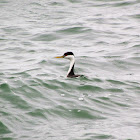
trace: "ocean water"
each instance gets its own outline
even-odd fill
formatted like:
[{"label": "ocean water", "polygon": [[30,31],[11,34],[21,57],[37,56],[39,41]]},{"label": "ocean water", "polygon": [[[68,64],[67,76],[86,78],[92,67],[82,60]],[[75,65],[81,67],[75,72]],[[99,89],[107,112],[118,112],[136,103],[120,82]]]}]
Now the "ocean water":
[{"label": "ocean water", "polygon": [[[87,0],[85,1],[79,0],[0,0],[0,140],[140,140],[140,0]],[[68,51],[72,51],[75,55],[76,60],[75,67],[75,73],[85,75],[78,78],[67,78],[66,76],[69,66],[69,61],[64,59],[57,59],[53,57],[62,55]]]}]

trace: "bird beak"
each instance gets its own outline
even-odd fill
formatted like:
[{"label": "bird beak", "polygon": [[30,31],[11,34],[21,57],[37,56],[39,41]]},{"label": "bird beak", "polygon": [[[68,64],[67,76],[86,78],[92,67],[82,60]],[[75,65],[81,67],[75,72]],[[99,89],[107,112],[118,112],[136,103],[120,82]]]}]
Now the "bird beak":
[{"label": "bird beak", "polygon": [[64,58],[64,56],[56,56],[58,57],[54,57],[57,58]]}]

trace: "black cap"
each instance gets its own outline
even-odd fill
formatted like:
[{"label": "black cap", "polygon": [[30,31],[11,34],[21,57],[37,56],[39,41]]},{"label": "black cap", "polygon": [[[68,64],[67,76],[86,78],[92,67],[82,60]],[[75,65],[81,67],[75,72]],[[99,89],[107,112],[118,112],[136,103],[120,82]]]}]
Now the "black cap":
[{"label": "black cap", "polygon": [[73,55],[75,55],[71,52],[68,52],[64,53],[64,56]]}]

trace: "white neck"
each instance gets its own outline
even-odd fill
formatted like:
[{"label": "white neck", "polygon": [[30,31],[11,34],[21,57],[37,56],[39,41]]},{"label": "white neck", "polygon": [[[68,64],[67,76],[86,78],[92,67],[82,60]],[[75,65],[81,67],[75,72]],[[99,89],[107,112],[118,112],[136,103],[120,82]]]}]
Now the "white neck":
[{"label": "white neck", "polygon": [[69,69],[67,73],[67,76],[69,74],[75,62],[75,60],[74,56],[72,56],[68,59],[70,60],[70,65]]}]

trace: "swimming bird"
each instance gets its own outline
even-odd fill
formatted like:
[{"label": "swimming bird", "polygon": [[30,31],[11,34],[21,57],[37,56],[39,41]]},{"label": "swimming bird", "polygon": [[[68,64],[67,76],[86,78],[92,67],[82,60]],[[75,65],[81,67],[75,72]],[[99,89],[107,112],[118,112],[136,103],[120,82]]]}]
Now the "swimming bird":
[{"label": "swimming bird", "polygon": [[54,57],[57,58],[63,58],[71,60],[70,61],[70,65],[67,73],[67,77],[72,77],[70,78],[82,76],[80,75],[75,75],[74,72],[75,58],[74,54],[72,53],[74,52],[66,52],[66,54],[65,52],[63,56]]}]

